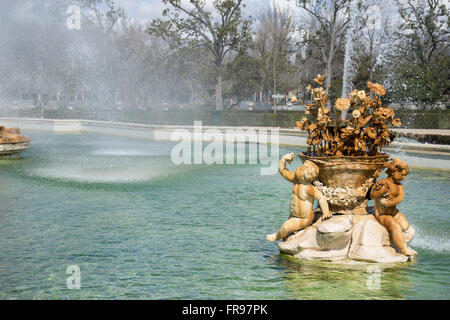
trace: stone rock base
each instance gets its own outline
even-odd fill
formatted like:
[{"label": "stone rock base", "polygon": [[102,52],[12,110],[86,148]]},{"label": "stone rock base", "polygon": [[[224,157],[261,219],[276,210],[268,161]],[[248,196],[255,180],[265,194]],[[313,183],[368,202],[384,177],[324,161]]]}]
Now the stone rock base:
[{"label": "stone rock base", "polygon": [[31,144],[27,141],[28,142],[12,143],[0,143],[0,158],[16,158],[20,157],[20,153],[26,150],[30,145]]},{"label": "stone rock base", "polygon": [[[291,235],[278,244],[280,251],[300,259],[332,261],[347,259],[370,262],[385,263],[392,263],[405,262],[410,258],[396,251],[390,241],[388,231],[375,218],[372,214],[362,215],[333,215],[330,219],[323,221],[319,219],[320,211],[316,213],[316,222],[310,226],[296,233]],[[411,226],[404,234],[406,242],[411,241],[415,234],[414,230]]]}]

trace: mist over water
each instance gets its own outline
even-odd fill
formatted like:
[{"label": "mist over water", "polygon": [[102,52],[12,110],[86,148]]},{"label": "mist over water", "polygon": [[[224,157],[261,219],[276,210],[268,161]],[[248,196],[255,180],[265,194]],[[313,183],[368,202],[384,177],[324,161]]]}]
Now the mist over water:
[{"label": "mist over water", "polygon": [[[135,23],[117,6],[98,5],[94,7],[82,6],[88,2],[63,0],[54,1],[36,0],[22,0],[16,1],[0,0],[0,75],[3,80],[0,83],[0,116],[7,116],[84,118],[106,120],[118,120],[116,113],[121,113],[126,109],[142,113],[151,109],[160,109],[173,98],[171,83],[183,83],[176,73],[162,70],[168,66],[169,61],[161,61],[166,45],[146,33],[144,24]],[[80,11],[80,26],[70,24],[72,13],[69,6],[77,6]]]}]

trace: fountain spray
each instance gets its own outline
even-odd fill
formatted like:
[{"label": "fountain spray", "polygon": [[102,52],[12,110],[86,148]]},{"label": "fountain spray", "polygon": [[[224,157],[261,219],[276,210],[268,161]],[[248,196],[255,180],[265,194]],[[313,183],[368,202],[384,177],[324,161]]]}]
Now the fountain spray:
[{"label": "fountain spray", "polygon": [[[344,65],[343,78],[342,97],[348,97],[352,89],[352,81],[354,74],[354,69],[351,63],[351,58],[353,54],[354,48],[354,43],[353,39],[354,31],[357,30],[358,25],[358,21],[359,11],[357,7],[357,1],[353,0],[350,7],[350,24],[346,36],[346,41],[345,56]],[[347,111],[342,111],[342,120],[345,120]]]}]

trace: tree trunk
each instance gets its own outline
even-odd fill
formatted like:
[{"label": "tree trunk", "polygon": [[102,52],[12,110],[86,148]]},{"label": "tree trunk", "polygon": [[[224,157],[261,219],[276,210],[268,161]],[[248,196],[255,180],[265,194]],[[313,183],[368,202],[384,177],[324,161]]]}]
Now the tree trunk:
[{"label": "tree trunk", "polygon": [[[335,9],[331,25],[330,40],[331,40],[330,45],[330,49],[327,61],[326,68],[326,74],[325,83],[326,87],[325,90],[328,95],[330,94],[331,85],[332,73],[332,69],[333,65],[332,65],[334,58],[335,52],[336,30],[336,23],[337,11],[335,7]],[[331,108],[331,103],[329,98],[327,102],[327,107]]]},{"label": "tree trunk", "polygon": [[216,110],[220,111],[223,110],[222,88],[222,74],[218,74],[216,80],[216,94],[215,98],[216,106]]},{"label": "tree trunk", "polygon": [[277,113],[276,107],[277,101],[275,97],[276,97],[276,71],[275,60],[275,56],[274,54],[273,69],[273,103],[273,109],[275,116]]},{"label": "tree trunk", "polygon": [[325,73],[326,74],[325,83],[326,88],[325,89],[328,95],[331,87],[332,69],[332,63],[334,56],[333,52],[334,50],[334,43],[333,38],[331,44],[330,48],[330,52],[328,57],[327,62]]}]

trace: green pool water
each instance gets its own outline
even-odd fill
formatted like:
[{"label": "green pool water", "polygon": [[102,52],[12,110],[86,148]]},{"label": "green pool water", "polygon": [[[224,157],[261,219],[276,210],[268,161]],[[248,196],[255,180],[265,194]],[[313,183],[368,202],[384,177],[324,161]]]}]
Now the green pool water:
[{"label": "green pool water", "polygon": [[[319,262],[301,262],[279,253],[277,246],[265,240],[265,235],[276,230],[287,217],[291,185],[278,175],[261,176],[259,165],[178,165],[171,164],[170,153],[174,143],[85,134],[55,134],[30,131],[24,133],[32,138],[32,144],[21,159],[0,161],[0,299],[449,299],[450,276],[449,201],[450,173],[446,171],[429,171],[412,169],[404,184],[406,195],[400,209],[416,230],[416,237],[410,245],[418,251],[418,258],[405,264],[379,265],[380,283],[376,288],[366,285],[373,274],[367,271],[373,264],[347,265]],[[78,265],[81,271],[81,289],[69,290],[66,285],[68,265]],[[297,149],[280,149],[280,155]],[[292,165],[297,166],[301,163],[297,158]]]}]

